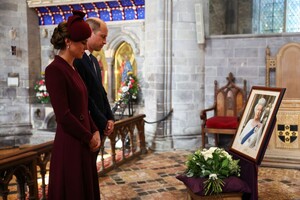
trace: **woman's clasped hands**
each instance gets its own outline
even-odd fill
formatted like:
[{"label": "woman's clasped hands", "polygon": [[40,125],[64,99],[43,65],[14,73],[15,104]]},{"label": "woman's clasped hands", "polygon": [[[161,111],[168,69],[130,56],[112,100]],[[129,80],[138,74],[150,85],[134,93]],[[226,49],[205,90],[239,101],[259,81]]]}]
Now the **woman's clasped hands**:
[{"label": "woman's clasped hands", "polygon": [[101,143],[101,140],[99,131],[95,131],[97,132],[94,132],[92,139],[90,141],[89,146],[91,151],[94,152],[98,151],[100,147]]}]

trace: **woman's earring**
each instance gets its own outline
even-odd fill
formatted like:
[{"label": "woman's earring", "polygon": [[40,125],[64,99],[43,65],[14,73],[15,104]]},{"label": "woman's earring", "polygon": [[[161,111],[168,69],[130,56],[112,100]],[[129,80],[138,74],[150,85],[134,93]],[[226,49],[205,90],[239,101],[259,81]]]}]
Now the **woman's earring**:
[{"label": "woman's earring", "polygon": [[70,47],[70,45],[67,45],[68,50]]}]

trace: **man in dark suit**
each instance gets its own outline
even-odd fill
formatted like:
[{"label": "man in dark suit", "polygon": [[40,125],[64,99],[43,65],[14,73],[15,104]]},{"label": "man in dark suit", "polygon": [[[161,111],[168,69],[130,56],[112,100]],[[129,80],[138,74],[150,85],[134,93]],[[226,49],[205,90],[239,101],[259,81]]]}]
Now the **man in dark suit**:
[{"label": "man in dark suit", "polygon": [[101,72],[98,60],[92,55],[92,51],[100,51],[106,43],[106,39],[108,32],[107,26],[105,22],[98,18],[88,18],[86,21],[89,25],[92,31],[91,37],[87,39],[87,49],[84,54],[82,59],[77,59],[74,61],[74,65],[81,76],[86,85],[88,91],[89,99],[89,108],[92,118],[99,130],[101,138],[105,135],[109,135],[113,132],[114,126],[114,118],[109,102],[107,98],[107,94],[102,84]]}]

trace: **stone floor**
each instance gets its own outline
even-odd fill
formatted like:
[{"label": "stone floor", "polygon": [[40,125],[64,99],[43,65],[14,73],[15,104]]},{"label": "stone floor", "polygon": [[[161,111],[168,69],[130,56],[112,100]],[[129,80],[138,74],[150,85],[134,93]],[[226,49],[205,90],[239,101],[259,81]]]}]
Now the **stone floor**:
[{"label": "stone floor", "polygon": [[[183,151],[171,151],[173,152],[156,153],[150,152],[116,169],[100,179],[101,200],[155,200],[159,199],[170,200],[182,200],[187,199],[185,186],[180,181],[176,179],[176,175],[183,173],[185,169],[185,161],[187,157],[191,152]],[[259,200],[300,200],[300,170],[294,169],[284,169],[259,167]]]},{"label": "stone floor", "polygon": [[[183,200],[187,199],[186,190],[182,182],[176,179],[176,175],[183,173],[186,168],[185,163],[188,155],[193,152],[175,150],[171,152],[149,152],[133,160],[110,172],[104,176],[99,178],[101,194],[101,200],[157,200],[161,199],[166,200]],[[287,169],[275,168],[259,167],[258,181],[259,189],[259,200],[300,200],[300,169]],[[16,192],[12,191],[12,193],[8,199],[11,200],[16,200]],[[0,153],[7,153],[11,150],[2,150]],[[11,186],[15,189],[15,184]]]}]

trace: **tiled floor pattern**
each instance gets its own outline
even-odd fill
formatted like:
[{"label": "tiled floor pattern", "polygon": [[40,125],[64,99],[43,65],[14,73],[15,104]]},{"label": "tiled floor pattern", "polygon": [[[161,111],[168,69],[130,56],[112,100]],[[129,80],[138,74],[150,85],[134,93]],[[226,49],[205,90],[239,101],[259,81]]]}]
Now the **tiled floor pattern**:
[{"label": "tiled floor pattern", "polygon": [[[188,154],[193,152],[179,151],[155,153],[149,151],[147,154],[143,155],[120,167],[112,171],[105,176],[100,178],[101,199],[104,200],[183,200],[187,199],[185,187],[182,182],[176,179],[176,175],[183,173],[185,169],[185,162]],[[259,167],[258,181],[259,187],[259,200],[300,200],[300,170],[292,169],[284,169]],[[15,200],[17,199],[15,195],[10,195],[8,199]]]},{"label": "tiled floor pattern", "polygon": [[263,197],[260,199],[267,200],[300,200],[300,170],[294,170],[290,169],[288,170],[276,168],[269,168],[261,167],[260,169],[259,167],[258,180],[259,189],[258,187],[259,195],[259,197]]},{"label": "tiled floor pattern", "polygon": [[[185,187],[182,182],[176,179],[176,175],[183,173],[185,169],[185,161],[187,157],[191,152],[183,151],[172,151],[174,152],[154,153],[150,152],[120,167],[109,173],[104,177],[100,177],[101,200],[106,200],[182,200],[187,199]],[[300,170],[268,168],[260,167],[259,170],[259,200],[300,200]]]},{"label": "tiled floor pattern", "polygon": [[170,199],[185,199],[186,196],[185,191],[185,186],[175,178],[176,175],[182,173],[184,170],[184,161],[186,158],[187,152],[177,152],[161,153],[154,153],[148,152],[148,154],[141,156],[141,159],[136,159],[111,172],[104,177],[100,177],[101,200],[113,200],[122,199],[139,200],[141,199],[154,200],[162,198],[167,200]]}]

